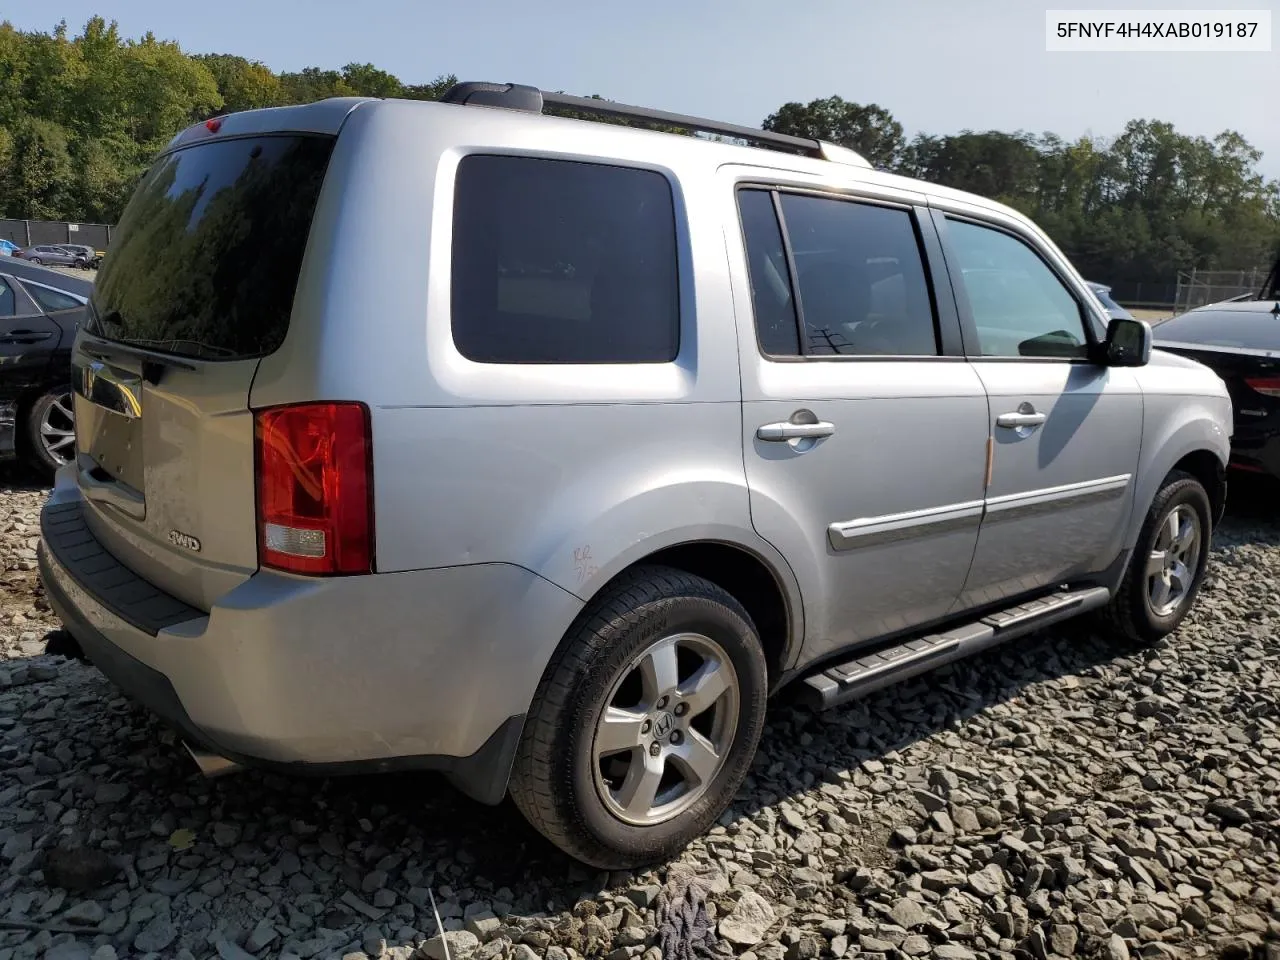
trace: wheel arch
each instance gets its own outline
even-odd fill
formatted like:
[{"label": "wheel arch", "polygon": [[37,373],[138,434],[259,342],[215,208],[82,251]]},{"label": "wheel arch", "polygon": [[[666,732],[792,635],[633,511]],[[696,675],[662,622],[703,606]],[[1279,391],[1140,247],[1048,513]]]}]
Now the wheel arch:
[{"label": "wheel arch", "polygon": [[[1225,472],[1230,450],[1230,438],[1217,411],[1208,409],[1209,397],[1202,403],[1192,404],[1189,413],[1175,420],[1171,418],[1152,436],[1144,438],[1135,491],[1134,508],[1125,544],[1130,550],[1135,546],[1147,513],[1170,472],[1176,469],[1183,470],[1197,478],[1206,487],[1214,512],[1214,523],[1219,519],[1225,506],[1226,484]],[[1187,398],[1167,398],[1186,402]]]},{"label": "wheel arch", "polygon": [[612,564],[607,576],[593,578],[591,592],[580,595],[588,607],[622,576],[639,567],[650,565],[668,566],[704,578],[725,590],[745,608],[760,632],[772,685],[794,664],[800,652],[804,630],[803,604],[798,584],[786,560],[763,541],[749,544],[722,531],[699,531],[693,535],[656,538]]}]

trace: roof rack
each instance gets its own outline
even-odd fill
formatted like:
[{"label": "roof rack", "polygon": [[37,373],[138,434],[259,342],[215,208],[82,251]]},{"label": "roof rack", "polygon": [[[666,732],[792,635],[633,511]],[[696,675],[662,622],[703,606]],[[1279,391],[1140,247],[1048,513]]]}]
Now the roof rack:
[{"label": "roof rack", "polygon": [[815,139],[804,138],[703,118],[619,103],[613,101],[548,92],[529,85],[468,81],[455,84],[441,98],[442,102],[464,105],[490,106],[542,114],[547,107],[631,121],[636,125],[667,131],[673,127],[743,140],[751,145],[808,157],[866,167],[872,166],[854,150]]}]

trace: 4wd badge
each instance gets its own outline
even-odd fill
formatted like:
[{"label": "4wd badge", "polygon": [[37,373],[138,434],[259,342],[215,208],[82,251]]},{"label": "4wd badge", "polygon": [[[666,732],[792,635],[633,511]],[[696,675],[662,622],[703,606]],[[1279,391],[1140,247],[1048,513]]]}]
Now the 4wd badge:
[{"label": "4wd badge", "polygon": [[177,530],[170,530],[168,534],[168,540],[176,546],[181,547],[194,552],[200,552],[201,548],[201,541],[195,537]]}]

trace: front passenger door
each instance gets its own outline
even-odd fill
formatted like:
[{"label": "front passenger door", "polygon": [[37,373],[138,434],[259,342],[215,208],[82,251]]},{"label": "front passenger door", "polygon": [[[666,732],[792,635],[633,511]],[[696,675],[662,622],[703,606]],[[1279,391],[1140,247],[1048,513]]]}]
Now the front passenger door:
[{"label": "front passenger door", "polygon": [[990,403],[992,456],[982,527],[960,608],[991,604],[1104,570],[1119,555],[1131,506],[1141,438],[1142,396],[1132,369],[1101,366],[1089,359],[1101,329],[1050,253],[1011,224],[998,224],[961,216],[936,214],[965,335],[966,352],[986,388]]}]

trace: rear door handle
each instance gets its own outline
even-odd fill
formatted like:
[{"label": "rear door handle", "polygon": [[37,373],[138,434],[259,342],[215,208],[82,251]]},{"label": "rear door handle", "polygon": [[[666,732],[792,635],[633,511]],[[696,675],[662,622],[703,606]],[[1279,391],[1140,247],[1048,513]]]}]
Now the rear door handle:
[{"label": "rear door handle", "polygon": [[1004,428],[1015,429],[1042,425],[1048,417],[1044,413],[1019,411],[1001,414],[997,418],[997,425]]},{"label": "rear door handle", "polygon": [[763,441],[783,442],[795,439],[813,439],[829,437],[834,433],[834,425],[829,422],[820,421],[813,423],[797,423],[789,421],[784,421],[761,425],[757,430],[757,438]]},{"label": "rear door handle", "polygon": [[0,335],[0,343],[21,344],[28,344],[50,339],[52,334],[48,332],[23,329],[9,331],[5,335]]}]

